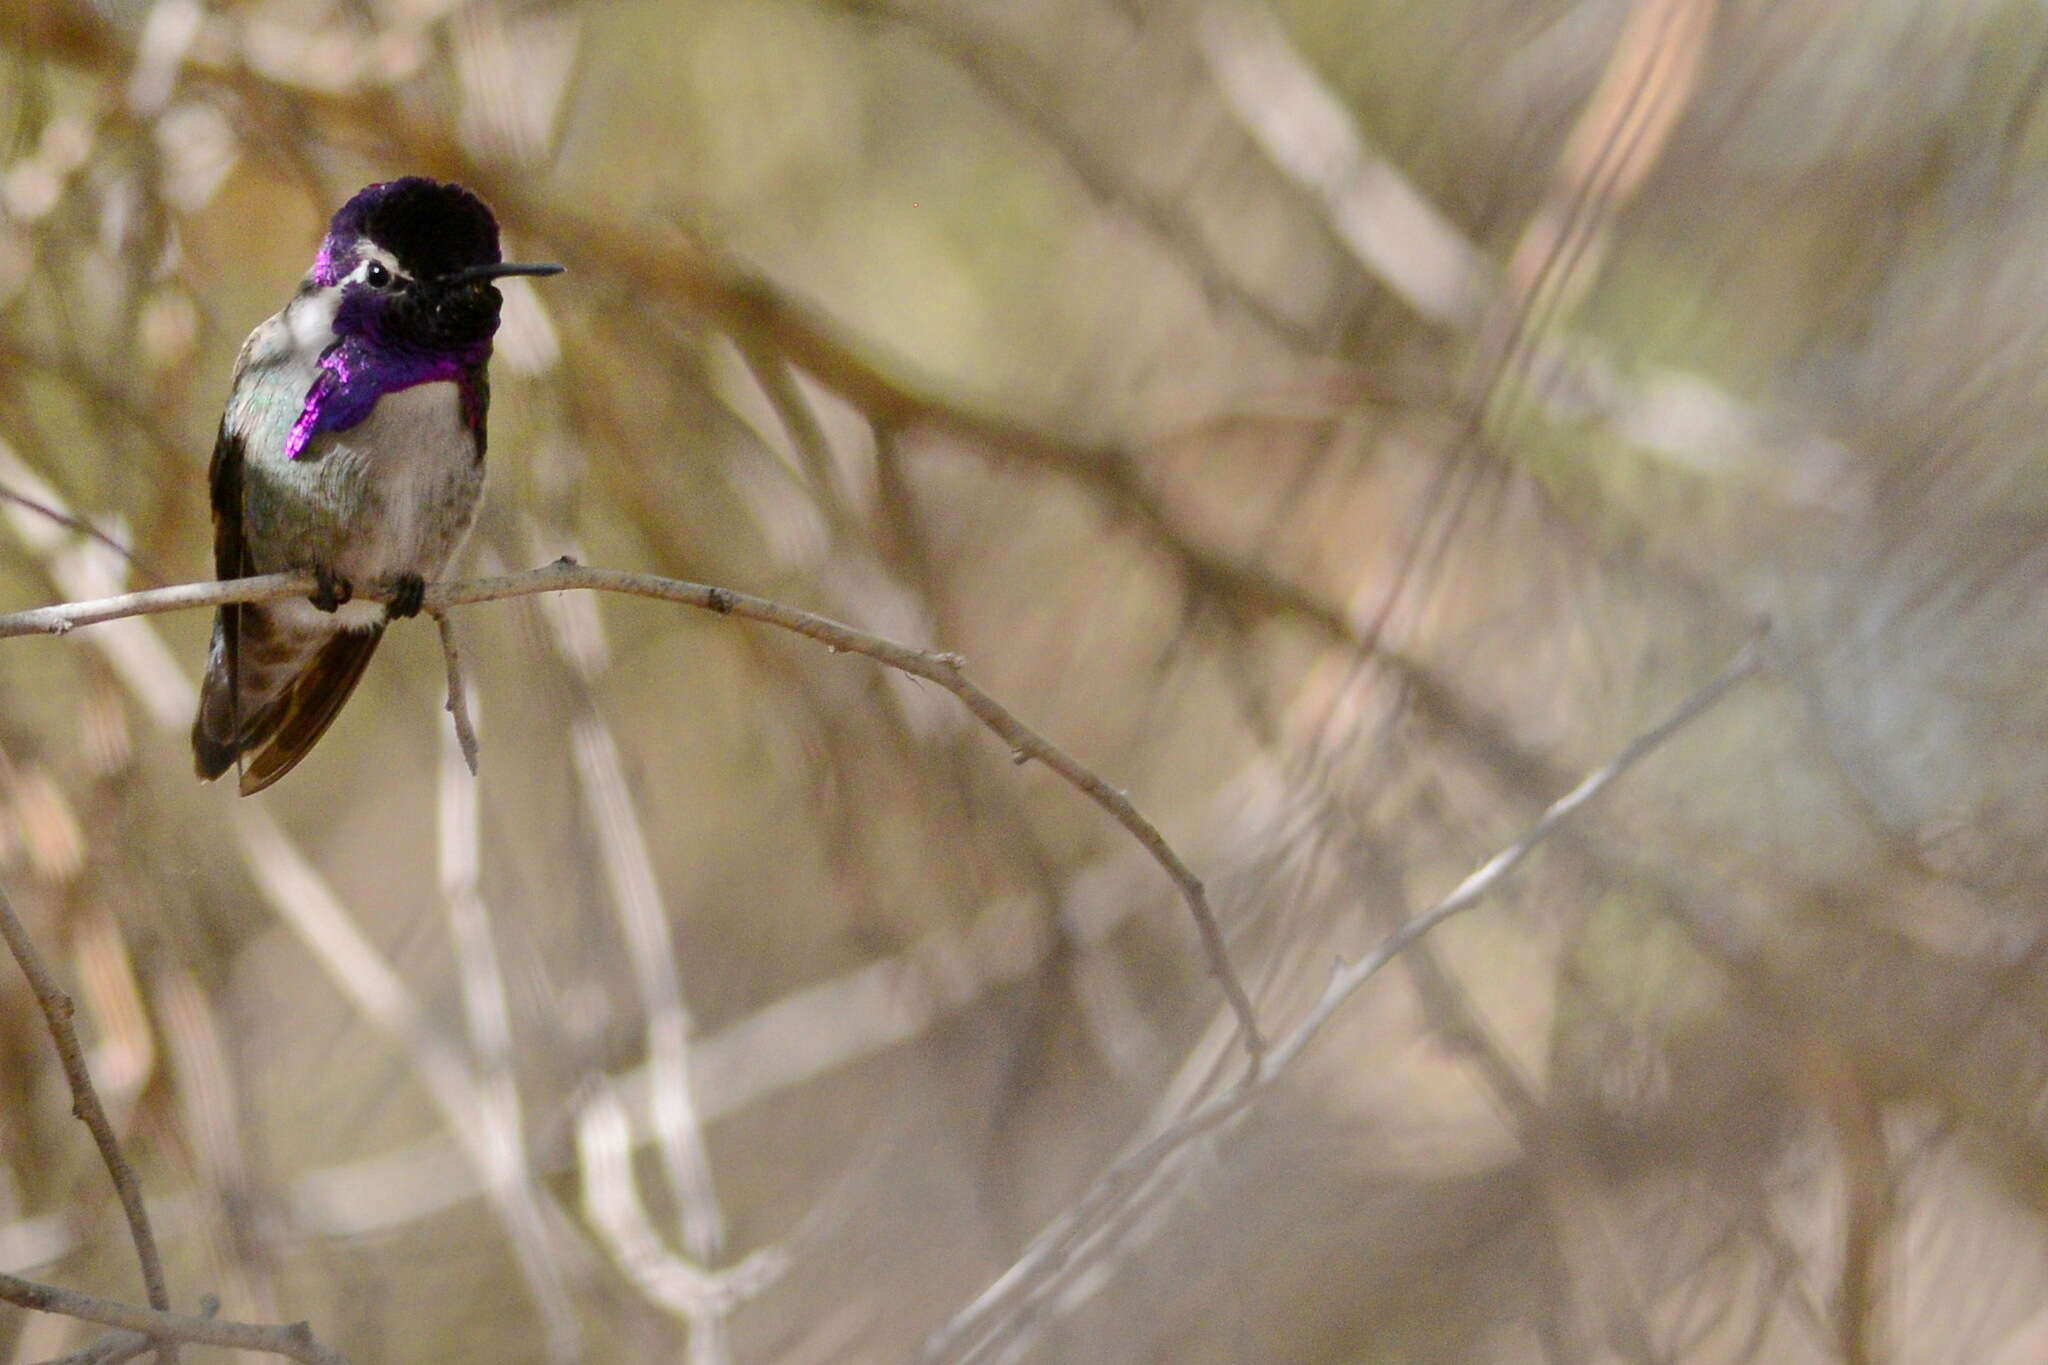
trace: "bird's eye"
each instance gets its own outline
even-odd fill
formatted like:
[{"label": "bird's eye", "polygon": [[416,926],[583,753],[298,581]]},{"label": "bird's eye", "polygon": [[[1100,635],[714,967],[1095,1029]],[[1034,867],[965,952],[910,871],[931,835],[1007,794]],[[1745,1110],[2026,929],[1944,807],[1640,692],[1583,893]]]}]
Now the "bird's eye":
[{"label": "bird's eye", "polygon": [[365,267],[364,280],[369,286],[376,289],[384,289],[391,281],[391,274],[381,263],[373,260]]}]

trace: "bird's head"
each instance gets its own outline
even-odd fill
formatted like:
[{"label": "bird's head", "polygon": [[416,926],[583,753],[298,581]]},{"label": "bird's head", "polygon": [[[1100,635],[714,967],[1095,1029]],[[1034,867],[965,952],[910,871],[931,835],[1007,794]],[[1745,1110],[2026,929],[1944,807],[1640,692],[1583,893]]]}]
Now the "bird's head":
[{"label": "bird's head", "polygon": [[335,213],[313,268],[313,285],[341,292],[333,323],[336,335],[357,337],[381,350],[485,358],[497,328],[502,300],[493,282],[507,275],[548,275],[561,272],[558,265],[503,263],[496,221],[484,201],[463,187],[418,177],[408,177],[365,186]]}]

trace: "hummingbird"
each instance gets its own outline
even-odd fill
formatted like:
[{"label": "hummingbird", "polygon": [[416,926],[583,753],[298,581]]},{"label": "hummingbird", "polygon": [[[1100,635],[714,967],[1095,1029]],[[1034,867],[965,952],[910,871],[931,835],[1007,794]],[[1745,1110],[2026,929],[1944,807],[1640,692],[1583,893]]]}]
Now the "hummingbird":
[{"label": "hummingbird", "polygon": [[[469,531],[482,496],[489,396],[487,369],[503,300],[493,282],[505,276],[559,274],[561,265],[505,263],[494,216],[479,196],[456,184],[407,177],[365,186],[335,212],[310,271],[283,309],[253,329],[240,351],[209,469],[216,577],[223,580],[282,571],[310,572],[318,588],[309,598],[224,606],[217,612],[192,740],[197,774],[209,782],[238,764],[241,795],[265,789],[295,767],[327,729],[358,682],[388,623],[420,612],[427,580],[443,573]],[[388,603],[353,601],[356,585],[371,585]]]}]

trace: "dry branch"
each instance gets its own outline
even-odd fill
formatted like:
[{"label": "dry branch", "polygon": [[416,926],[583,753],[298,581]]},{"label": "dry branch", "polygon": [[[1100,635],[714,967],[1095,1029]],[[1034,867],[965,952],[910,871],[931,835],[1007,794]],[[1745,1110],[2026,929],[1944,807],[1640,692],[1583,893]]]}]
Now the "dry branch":
[{"label": "dry branch", "polygon": [[543,1323],[548,1360],[559,1365],[584,1358],[580,1328],[550,1231],[541,1188],[533,1173],[516,1069],[509,994],[482,889],[481,795],[476,781],[475,746],[448,614],[437,611],[434,616],[447,657],[453,730],[445,732],[437,770],[438,806],[437,833],[443,909],[454,953],[467,1033],[475,1069],[475,1124],[482,1132],[480,1174],[509,1236],[512,1253]]},{"label": "dry branch", "polygon": [[575,1139],[585,1215],[598,1232],[615,1264],[649,1299],[689,1325],[688,1365],[711,1365],[729,1359],[725,1321],[732,1308],[776,1284],[790,1264],[788,1253],[775,1249],[759,1250],[735,1265],[716,1272],[669,1253],[655,1231],[633,1176],[631,1126],[626,1110],[609,1084],[599,1077],[577,1113]]},{"label": "dry branch", "polygon": [[[1230,962],[1224,939],[1200,879],[1127,795],[1031,727],[966,676],[960,655],[917,648],[781,603],[716,586],[581,565],[565,560],[519,573],[429,586],[423,607],[439,613],[455,606],[567,590],[605,591],[672,602],[767,624],[815,639],[834,652],[855,653],[933,683],[951,693],[1020,758],[1041,762],[1111,815],[1145,849],[1173,881],[1193,917],[1209,966],[1236,1018],[1255,1075],[1266,1048],[1249,996]],[[0,616],[0,639],[33,634],[64,634],[79,627],[132,617],[236,602],[255,603],[309,595],[316,589],[311,575],[275,574],[238,580],[184,584],[91,601],[53,605]],[[382,600],[367,588],[357,594],[367,600]]]},{"label": "dry branch", "polygon": [[[74,1004],[53,979],[5,893],[0,889],[0,931],[27,978],[41,1008],[73,1096],[73,1112],[89,1128],[118,1195],[141,1266],[146,1291],[153,1309],[164,1310],[170,1305],[160,1256],[139,1185],[120,1148],[110,1121],[94,1087],[72,1019]],[[176,1365],[178,1355],[175,1343],[159,1345],[159,1359],[167,1365]]]},{"label": "dry branch", "polygon": [[71,515],[41,500],[0,483],[0,502],[10,503],[66,529],[89,538],[124,559],[148,580],[161,583],[163,579],[127,546],[81,518]]},{"label": "dry branch", "polygon": [[443,653],[448,692],[444,708],[449,713],[461,755],[471,777],[479,774],[479,746],[468,704],[459,648],[452,619],[445,611],[437,610],[431,613],[436,626]]},{"label": "dry branch", "polygon": [[1385,966],[1448,919],[1480,903],[1521,861],[1624,773],[1708,711],[1762,667],[1761,639],[1748,643],[1729,665],[1680,704],[1665,720],[1647,730],[1546,809],[1529,830],[1466,877],[1450,893],[1355,960],[1337,965],[1318,1000],[1289,1032],[1275,1042],[1262,1073],[1207,1099],[1135,1146],[1098,1178],[1081,1197],[1042,1231],[1010,1268],[930,1339],[925,1361],[967,1362],[980,1359],[1001,1343],[1013,1324],[1082,1267],[1112,1249],[1114,1234],[1141,1201],[1159,1197],[1169,1163],[1246,1111],[1289,1068],[1345,1002]]},{"label": "dry branch", "polygon": [[[0,1273],[0,1300],[31,1310],[67,1316],[146,1336],[154,1341],[206,1345],[266,1353],[313,1365],[350,1365],[344,1356],[314,1339],[306,1323],[270,1325],[252,1324],[143,1308]],[[114,1351],[126,1350],[126,1343],[113,1343]]]}]

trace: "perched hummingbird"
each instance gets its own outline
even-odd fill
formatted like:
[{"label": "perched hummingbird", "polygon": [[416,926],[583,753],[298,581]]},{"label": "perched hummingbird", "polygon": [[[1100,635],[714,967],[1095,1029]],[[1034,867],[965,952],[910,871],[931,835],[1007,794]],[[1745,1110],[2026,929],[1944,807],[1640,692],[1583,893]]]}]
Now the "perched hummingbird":
[{"label": "perched hummingbird", "polygon": [[[480,198],[460,186],[411,177],[366,186],[336,211],[309,275],[282,310],[253,330],[241,349],[210,467],[216,574],[221,580],[280,571],[311,571],[320,588],[312,598],[219,609],[192,739],[198,775],[210,781],[241,761],[240,793],[261,791],[293,768],[321,736],[355,687],[389,620],[418,614],[427,579],[441,575],[470,529],[483,491],[489,360],[503,300],[492,282],[501,276],[558,274],[562,266],[503,263],[494,216]],[[351,601],[356,583],[391,594],[389,605]]]}]

